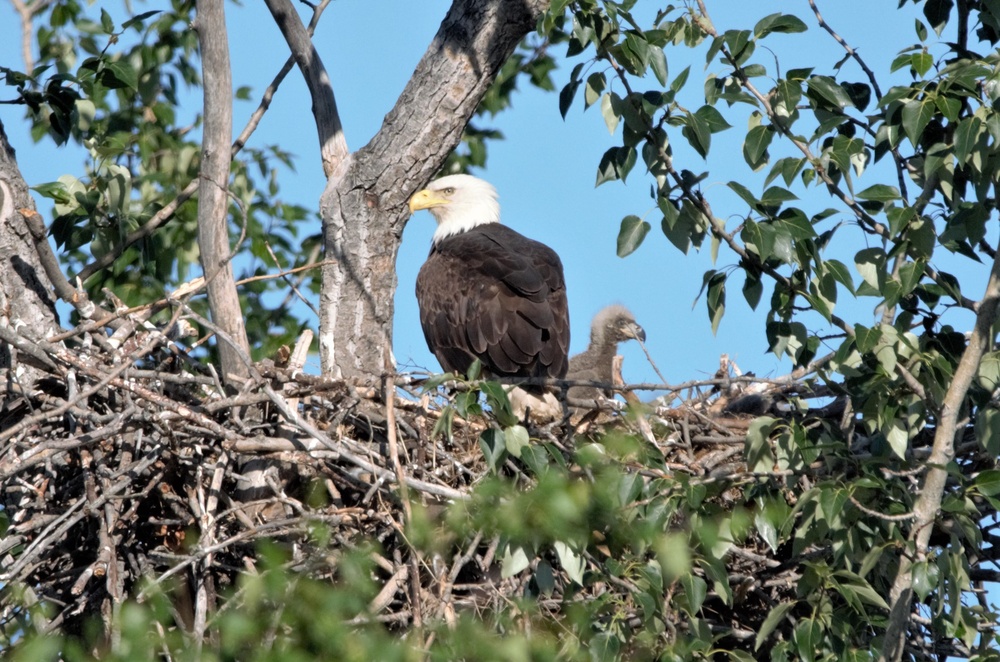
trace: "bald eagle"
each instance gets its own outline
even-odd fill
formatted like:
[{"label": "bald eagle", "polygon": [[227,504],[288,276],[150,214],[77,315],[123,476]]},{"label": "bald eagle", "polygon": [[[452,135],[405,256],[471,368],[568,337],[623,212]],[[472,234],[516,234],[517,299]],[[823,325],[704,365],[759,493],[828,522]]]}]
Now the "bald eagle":
[{"label": "bald eagle", "polygon": [[[616,304],[605,307],[596,314],[592,322],[589,346],[585,351],[572,357],[569,362],[567,379],[578,381],[595,381],[609,384],[613,383],[613,361],[617,351],[618,343],[630,339],[646,340],[645,332],[628,309]],[[610,390],[593,387],[578,386],[569,388],[567,395],[570,399],[589,400],[597,400],[602,394],[610,398],[613,394]]]},{"label": "bald eagle", "polygon": [[[570,332],[566,292],[561,261],[552,249],[501,224],[496,190],[489,183],[469,175],[460,174],[441,177],[409,199],[410,213],[427,208],[437,221],[430,252],[415,281],[421,325],[429,348],[445,370],[464,374],[476,359],[480,360],[486,377],[563,378],[567,372]],[[545,389],[527,386],[527,390],[539,394]]]}]

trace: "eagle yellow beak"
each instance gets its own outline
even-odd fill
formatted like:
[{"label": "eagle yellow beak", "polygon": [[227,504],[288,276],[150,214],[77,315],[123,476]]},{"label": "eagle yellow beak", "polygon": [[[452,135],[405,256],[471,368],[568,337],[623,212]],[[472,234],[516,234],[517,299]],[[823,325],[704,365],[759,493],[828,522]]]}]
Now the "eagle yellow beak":
[{"label": "eagle yellow beak", "polygon": [[408,206],[411,214],[417,211],[447,204],[450,203],[448,199],[437,196],[434,191],[427,189],[423,189],[415,194],[410,198]]}]

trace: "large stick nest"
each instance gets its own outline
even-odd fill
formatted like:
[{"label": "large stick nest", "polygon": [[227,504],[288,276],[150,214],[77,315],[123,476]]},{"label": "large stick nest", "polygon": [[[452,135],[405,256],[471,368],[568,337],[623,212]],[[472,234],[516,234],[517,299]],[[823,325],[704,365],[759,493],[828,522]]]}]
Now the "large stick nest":
[{"label": "large stick nest", "polygon": [[[473,487],[491,473],[505,474],[529,490],[534,478],[513,456],[491,469],[478,442],[481,433],[495,423],[487,416],[462,418],[449,411],[451,434],[435,433],[453,389],[420,390],[420,379],[397,375],[386,381],[394,397],[388,401],[382,388],[306,375],[278,361],[260,363],[239,393],[226,392],[212,371],[198,366],[160,332],[146,330],[110,343],[105,332],[87,323],[54,342],[26,339],[5,328],[3,340],[25,361],[49,374],[27,394],[10,378],[0,414],[0,490],[7,529],[0,546],[3,624],[9,636],[23,626],[76,632],[86,618],[98,614],[109,620],[116,605],[161,585],[176,586],[188,599],[177,600],[176,625],[203,635],[206,619],[241,573],[254,570],[256,544],[263,539],[277,540],[291,551],[291,566],[320,578],[335,578],[337,551],[375,540],[376,580],[383,588],[362,616],[407,629],[415,620],[450,619],[461,610],[488,610],[526,592],[532,568],[505,577],[500,571],[500,538],[474,533],[433,564],[415,555],[401,535],[410,509],[402,496],[436,510],[467,497]],[[612,430],[633,436],[662,457],[663,472],[640,465],[622,467],[647,481],[675,472],[704,481],[728,481],[731,492],[721,492],[720,506],[731,507],[746,484],[760,478],[747,470],[743,455],[749,417],[730,412],[768,408],[775,395],[804,389],[795,379],[737,399],[725,368],[716,379],[689,385],[670,400],[626,416],[614,408],[574,410],[568,419],[528,425],[533,440],[559,450],[572,465],[575,447]],[[776,554],[753,534],[729,551],[728,573],[741,603],[734,609],[709,596],[702,613],[714,630],[748,646],[772,606],[794,595],[801,570],[787,549]],[[602,583],[574,589],[574,599],[592,599],[610,590],[628,596],[633,586]],[[559,570],[554,593],[542,600],[542,608],[557,610],[570,578]],[[315,523],[325,523],[332,535],[327,547],[319,547],[308,532]],[[24,615],[33,604],[48,605],[48,620]],[[833,404],[811,415],[840,416],[844,407]]]}]

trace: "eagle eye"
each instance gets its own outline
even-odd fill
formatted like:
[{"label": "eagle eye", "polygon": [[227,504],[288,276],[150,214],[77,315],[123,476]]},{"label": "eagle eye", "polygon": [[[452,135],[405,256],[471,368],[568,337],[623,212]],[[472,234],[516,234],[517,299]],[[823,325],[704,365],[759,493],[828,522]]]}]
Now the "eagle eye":
[{"label": "eagle eye", "polygon": [[455,190],[453,187],[448,187],[442,190],[445,195],[449,195],[449,196],[453,194]]}]

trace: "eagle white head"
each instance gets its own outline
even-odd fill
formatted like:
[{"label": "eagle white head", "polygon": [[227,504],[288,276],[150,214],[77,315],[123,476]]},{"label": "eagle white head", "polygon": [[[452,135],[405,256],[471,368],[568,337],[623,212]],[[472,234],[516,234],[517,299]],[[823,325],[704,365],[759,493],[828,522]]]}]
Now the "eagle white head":
[{"label": "eagle white head", "polygon": [[500,209],[496,189],[489,183],[473,176],[464,174],[443,176],[431,182],[428,187],[414,194],[408,202],[411,213],[424,209],[428,209],[437,221],[437,228],[433,236],[433,242],[437,243],[450,236],[465,232],[478,225],[500,222]]}]

